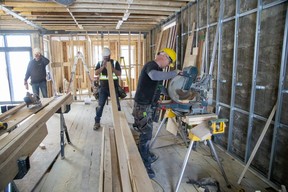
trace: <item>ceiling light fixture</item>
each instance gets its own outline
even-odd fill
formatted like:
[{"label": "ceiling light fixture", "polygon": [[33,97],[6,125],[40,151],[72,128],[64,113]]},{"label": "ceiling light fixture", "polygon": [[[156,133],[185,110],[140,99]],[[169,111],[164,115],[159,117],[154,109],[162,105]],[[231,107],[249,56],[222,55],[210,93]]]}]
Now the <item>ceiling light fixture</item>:
[{"label": "ceiling light fixture", "polygon": [[123,18],[121,19],[124,21],[126,21],[130,15],[130,12],[128,10],[128,8],[124,14]]},{"label": "ceiling light fixture", "polygon": [[116,29],[120,29],[121,24],[122,26],[123,20],[119,20],[117,24]]}]

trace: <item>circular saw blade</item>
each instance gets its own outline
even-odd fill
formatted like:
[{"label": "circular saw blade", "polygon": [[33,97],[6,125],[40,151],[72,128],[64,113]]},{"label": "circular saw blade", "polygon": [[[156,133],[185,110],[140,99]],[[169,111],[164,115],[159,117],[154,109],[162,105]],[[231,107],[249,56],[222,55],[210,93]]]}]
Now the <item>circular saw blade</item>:
[{"label": "circular saw blade", "polygon": [[195,97],[195,93],[189,89],[190,90],[183,90],[182,88],[185,82],[185,77],[178,75],[172,79],[169,84],[168,89],[168,94],[170,98],[174,101],[178,103],[183,103],[188,101],[186,100],[191,100]]}]

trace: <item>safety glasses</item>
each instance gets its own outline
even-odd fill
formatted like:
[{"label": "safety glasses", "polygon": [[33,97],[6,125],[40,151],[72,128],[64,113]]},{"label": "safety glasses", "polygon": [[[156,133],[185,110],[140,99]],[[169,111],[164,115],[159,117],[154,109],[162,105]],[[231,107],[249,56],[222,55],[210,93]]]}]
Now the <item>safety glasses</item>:
[{"label": "safety glasses", "polygon": [[172,61],[171,57],[164,52],[158,52],[157,55],[163,55],[168,59],[169,63],[172,63]]}]

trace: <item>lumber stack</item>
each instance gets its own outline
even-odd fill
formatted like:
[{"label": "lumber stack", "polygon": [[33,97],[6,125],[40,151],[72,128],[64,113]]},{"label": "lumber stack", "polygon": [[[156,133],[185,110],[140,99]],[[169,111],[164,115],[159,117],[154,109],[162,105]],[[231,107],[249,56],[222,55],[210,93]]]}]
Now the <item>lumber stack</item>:
[{"label": "lumber stack", "polygon": [[[100,168],[99,191],[103,191],[107,192],[111,191],[131,191],[135,192],[140,191],[145,191],[149,192],[154,191],[150,180],[148,176],[137,147],[126,118],[124,112],[118,112],[120,119],[120,126],[113,128],[104,127],[102,134],[102,147]],[[123,141],[123,145],[118,144],[120,136]],[[121,151],[125,153],[119,156],[119,153],[116,151]],[[121,165],[120,161],[125,163],[125,166]],[[115,130],[120,128],[120,133]]]},{"label": "lumber stack", "polygon": [[[0,140],[0,190],[4,189],[8,184],[10,182],[14,179],[18,172],[18,167],[17,160],[24,156],[30,156],[35,150],[48,133],[47,130],[46,123],[53,114],[64,105],[71,104],[73,99],[71,94],[67,94],[56,98],[43,99],[42,104],[43,102],[42,108],[39,109],[32,112],[27,108],[22,108],[26,105],[18,105],[20,106],[12,111],[13,112],[8,111],[1,115],[2,120],[12,119],[18,122],[16,123],[14,122],[10,124],[14,126],[17,124],[17,128],[10,132],[7,132],[5,137]],[[9,127],[9,121],[8,123],[8,129]]]},{"label": "lumber stack", "polygon": [[101,192],[103,191],[107,192],[111,191],[134,192],[140,191],[143,192],[150,192],[154,191],[152,185],[145,168],[140,155],[126,118],[124,112],[118,111],[115,92],[113,79],[112,78],[112,72],[111,65],[107,64],[108,76],[109,87],[111,99],[114,129],[111,131],[107,131],[104,127],[103,131],[102,144],[102,155],[101,159],[99,191]]}]

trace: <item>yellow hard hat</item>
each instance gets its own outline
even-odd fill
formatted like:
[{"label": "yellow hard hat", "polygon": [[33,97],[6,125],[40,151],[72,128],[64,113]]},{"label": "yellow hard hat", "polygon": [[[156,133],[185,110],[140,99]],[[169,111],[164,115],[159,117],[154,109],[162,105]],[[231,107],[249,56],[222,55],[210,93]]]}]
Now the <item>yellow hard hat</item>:
[{"label": "yellow hard hat", "polygon": [[171,59],[173,64],[174,63],[176,62],[176,52],[172,49],[168,48],[164,48],[160,51],[163,52],[165,52]]}]

